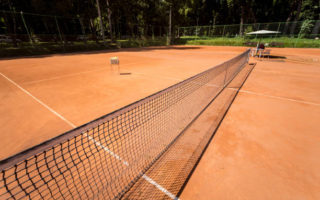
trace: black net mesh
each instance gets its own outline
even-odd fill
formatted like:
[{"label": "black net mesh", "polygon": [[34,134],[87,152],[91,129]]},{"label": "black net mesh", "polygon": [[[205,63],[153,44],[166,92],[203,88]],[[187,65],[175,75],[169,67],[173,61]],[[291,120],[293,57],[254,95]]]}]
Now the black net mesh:
[{"label": "black net mesh", "polygon": [[0,199],[117,199],[121,198],[134,199],[157,198],[175,198],[195,163],[189,161],[196,160],[203,148],[199,148],[208,141],[208,135],[188,136],[185,131],[190,125],[202,112],[220,93],[245,65],[248,61],[249,50],[234,58],[166,89],[73,130],[19,154],[0,162]]}]

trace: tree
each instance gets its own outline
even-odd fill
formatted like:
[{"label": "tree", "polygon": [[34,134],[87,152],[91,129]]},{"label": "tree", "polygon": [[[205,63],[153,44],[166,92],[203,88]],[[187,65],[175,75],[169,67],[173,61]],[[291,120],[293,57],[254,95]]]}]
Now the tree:
[{"label": "tree", "polygon": [[111,15],[112,13],[109,2],[109,0],[106,0],[107,9],[107,13],[109,25],[109,29],[111,41],[114,42],[113,32],[112,25]]},{"label": "tree", "polygon": [[[15,12],[15,8],[13,6],[11,1],[9,0],[8,1],[8,5],[11,12],[12,22],[13,22],[11,27],[11,25],[8,26],[13,28],[11,28],[11,33],[13,41],[14,48],[15,47],[17,47],[17,26],[15,14],[16,14]],[[7,22],[9,21],[8,19]]]},{"label": "tree", "polygon": [[105,40],[104,29],[102,18],[100,7],[100,5],[99,0],[96,0],[97,8],[99,19],[100,28],[101,32],[102,39],[104,44],[105,44]]}]

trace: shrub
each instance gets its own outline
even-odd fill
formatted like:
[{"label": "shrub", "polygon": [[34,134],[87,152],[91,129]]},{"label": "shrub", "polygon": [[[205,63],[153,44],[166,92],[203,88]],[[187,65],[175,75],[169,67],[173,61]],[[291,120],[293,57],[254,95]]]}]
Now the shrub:
[{"label": "shrub", "polygon": [[314,25],[313,26],[313,21],[311,20],[305,20],[302,25],[299,33],[299,38],[305,38],[305,36],[311,32]]}]

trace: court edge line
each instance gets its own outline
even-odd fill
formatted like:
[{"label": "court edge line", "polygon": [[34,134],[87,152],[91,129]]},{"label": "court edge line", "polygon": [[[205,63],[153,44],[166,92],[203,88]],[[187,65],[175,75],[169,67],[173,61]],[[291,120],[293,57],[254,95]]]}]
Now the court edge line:
[{"label": "court edge line", "polygon": [[[213,139],[215,135],[218,131],[225,118],[234,102],[239,93],[240,90],[246,82],[253,70],[255,69],[256,63],[255,64],[252,68],[248,73],[245,78],[238,90],[232,88],[237,91],[236,92],[230,103],[224,113],[217,125],[215,129],[213,130],[212,134],[204,148],[192,169],[177,195],[179,197],[180,197],[186,187],[186,186],[191,178],[191,177],[199,164],[202,158],[206,152]],[[227,86],[225,89],[229,89]]]},{"label": "court edge line", "polygon": [[[189,78],[190,79],[199,75],[205,73],[210,70],[212,70],[212,68],[207,70],[206,70],[197,75],[193,76]],[[222,87],[226,88],[224,87],[231,82],[235,77],[239,72],[240,70],[237,73],[237,74],[235,74],[229,82]],[[20,87],[18,88],[24,89],[10,79],[6,77],[7,79],[12,81],[12,83],[13,83],[18,86]],[[234,59],[246,54],[248,50],[247,51],[234,58],[232,59]],[[247,61],[241,65],[241,69],[243,68],[246,63],[248,63],[248,58]],[[160,92],[154,94],[161,94],[159,93],[165,91],[166,89],[165,90],[161,90]],[[171,86],[168,88],[167,89],[171,88],[177,85],[172,85],[174,86]],[[219,65],[217,66],[220,66],[225,63],[227,62],[225,62]],[[185,128],[189,127],[190,124],[194,122],[192,122]],[[222,91],[221,89],[220,91],[217,95]],[[212,99],[214,99],[218,96],[216,96]],[[194,121],[199,115],[193,120]],[[187,81],[188,79],[184,80]],[[207,104],[206,108],[208,106]],[[179,136],[181,134],[180,132]],[[143,100],[146,98],[142,99]],[[26,91],[25,89],[24,91]]]},{"label": "court edge line", "polygon": [[[58,80],[62,78],[76,76],[83,74],[95,72],[100,71],[107,70],[108,68],[108,66],[106,66],[106,67],[93,70],[89,70],[81,72],[68,74],[59,76],[52,77],[52,78],[36,80],[34,81],[24,82],[24,84],[32,84],[41,82],[54,80]],[[145,63],[145,61],[140,61],[142,62],[138,62],[125,64],[120,65],[120,69],[121,67],[122,66],[126,66],[135,65],[141,63]]]},{"label": "court edge line", "polygon": [[[320,106],[320,104],[306,101],[298,100],[282,97],[270,95],[263,94],[250,91],[246,90],[240,90],[241,93],[253,94],[254,95],[263,96],[265,97],[277,99],[289,101],[301,103],[315,106]],[[233,87],[232,89],[234,90]]]},{"label": "court edge line", "polygon": [[[17,87],[25,93],[31,97],[36,101],[47,109],[58,117],[64,121],[73,128],[76,128],[76,125],[75,125],[71,122],[55,111],[47,105],[40,100],[34,96],[29,92],[23,88],[15,82],[0,72],[1,77],[2,76],[11,83]],[[112,151],[90,136],[85,133],[84,135],[86,136],[93,142],[98,146],[107,152],[118,160],[122,162],[124,165],[129,166],[128,162],[123,160],[120,156],[116,154]],[[151,184],[155,186],[161,191],[171,198],[172,199],[178,199],[178,198],[167,190],[157,183],[152,179],[144,174],[143,177],[143,178]]]},{"label": "court edge line", "polygon": [[151,184],[158,188],[158,189],[164,193],[172,199],[177,200],[179,200],[179,198],[174,195],[160,185],[152,179],[146,175],[144,174],[142,177]]},{"label": "court edge line", "polygon": [[[312,102],[305,101],[292,99],[290,98],[276,96],[263,94],[241,89],[239,92],[244,93],[252,94],[260,96],[262,96],[270,98],[285,100],[295,102],[311,105],[318,106],[320,106],[320,104]],[[179,79],[171,77],[165,76],[160,76],[150,75],[155,78],[159,78],[163,79],[180,81],[184,79]],[[134,73],[136,74],[148,77],[148,74],[140,73]],[[212,84],[211,84],[206,84],[206,86],[216,87],[220,87]],[[233,88],[228,88],[226,89],[235,90],[234,88]]]},{"label": "court edge line", "polygon": [[25,93],[32,98],[37,102],[43,106],[51,112],[61,119],[69,125],[74,128],[76,128],[76,126],[71,122],[58,113],[43,102],[34,96],[29,92],[23,88],[15,82],[3,74],[1,72],[0,75],[10,82],[11,83],[17,87]]},{"label": "court edge line", "polygon": [[255,71],[266,73],[280,75],[287,75],[301,77],[307,77],[316,78],[320,77],[318,75],[310,74],[302,75],[304,74],[294,73],[290,73],[292,72],[287,73],[283,73],[274,71],[270,71],[261,69],[255,69]]},{"label": "court edge line", "polygon": [[[155,181],[151,178],[149,177],[145,174],[143,174],[142,177],[148,182],[153,185],[158,189],[164,193],[172,199],[177,200],[179,200],[179,198],[174,195],[170,192]],[[120,156],[116,154],[106,147],[99,142],[93,139],[92,137],[85,134],[86,136],[98,146],[103,149],[114,157],[118,160],[122,162],[124,165],[129,166],[129,163],[121,158]]]}]

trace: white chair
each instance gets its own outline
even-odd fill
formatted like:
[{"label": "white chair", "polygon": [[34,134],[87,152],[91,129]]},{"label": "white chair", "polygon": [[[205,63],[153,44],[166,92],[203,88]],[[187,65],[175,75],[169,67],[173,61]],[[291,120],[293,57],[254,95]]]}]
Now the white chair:
[{"label": "white chair", "polygon": [[259,58],[263,57],[264,59],[267,55],[269,60],[271,51],[270,49],[263,49],[265,50],[260,50]]},{"label": "white chair", "polygon": [[110,65],[112,73],[117,74],[121,73],[120,72],[119,65],[120,64],[119,59],[118,57],[111,57],[110,60]]}]

